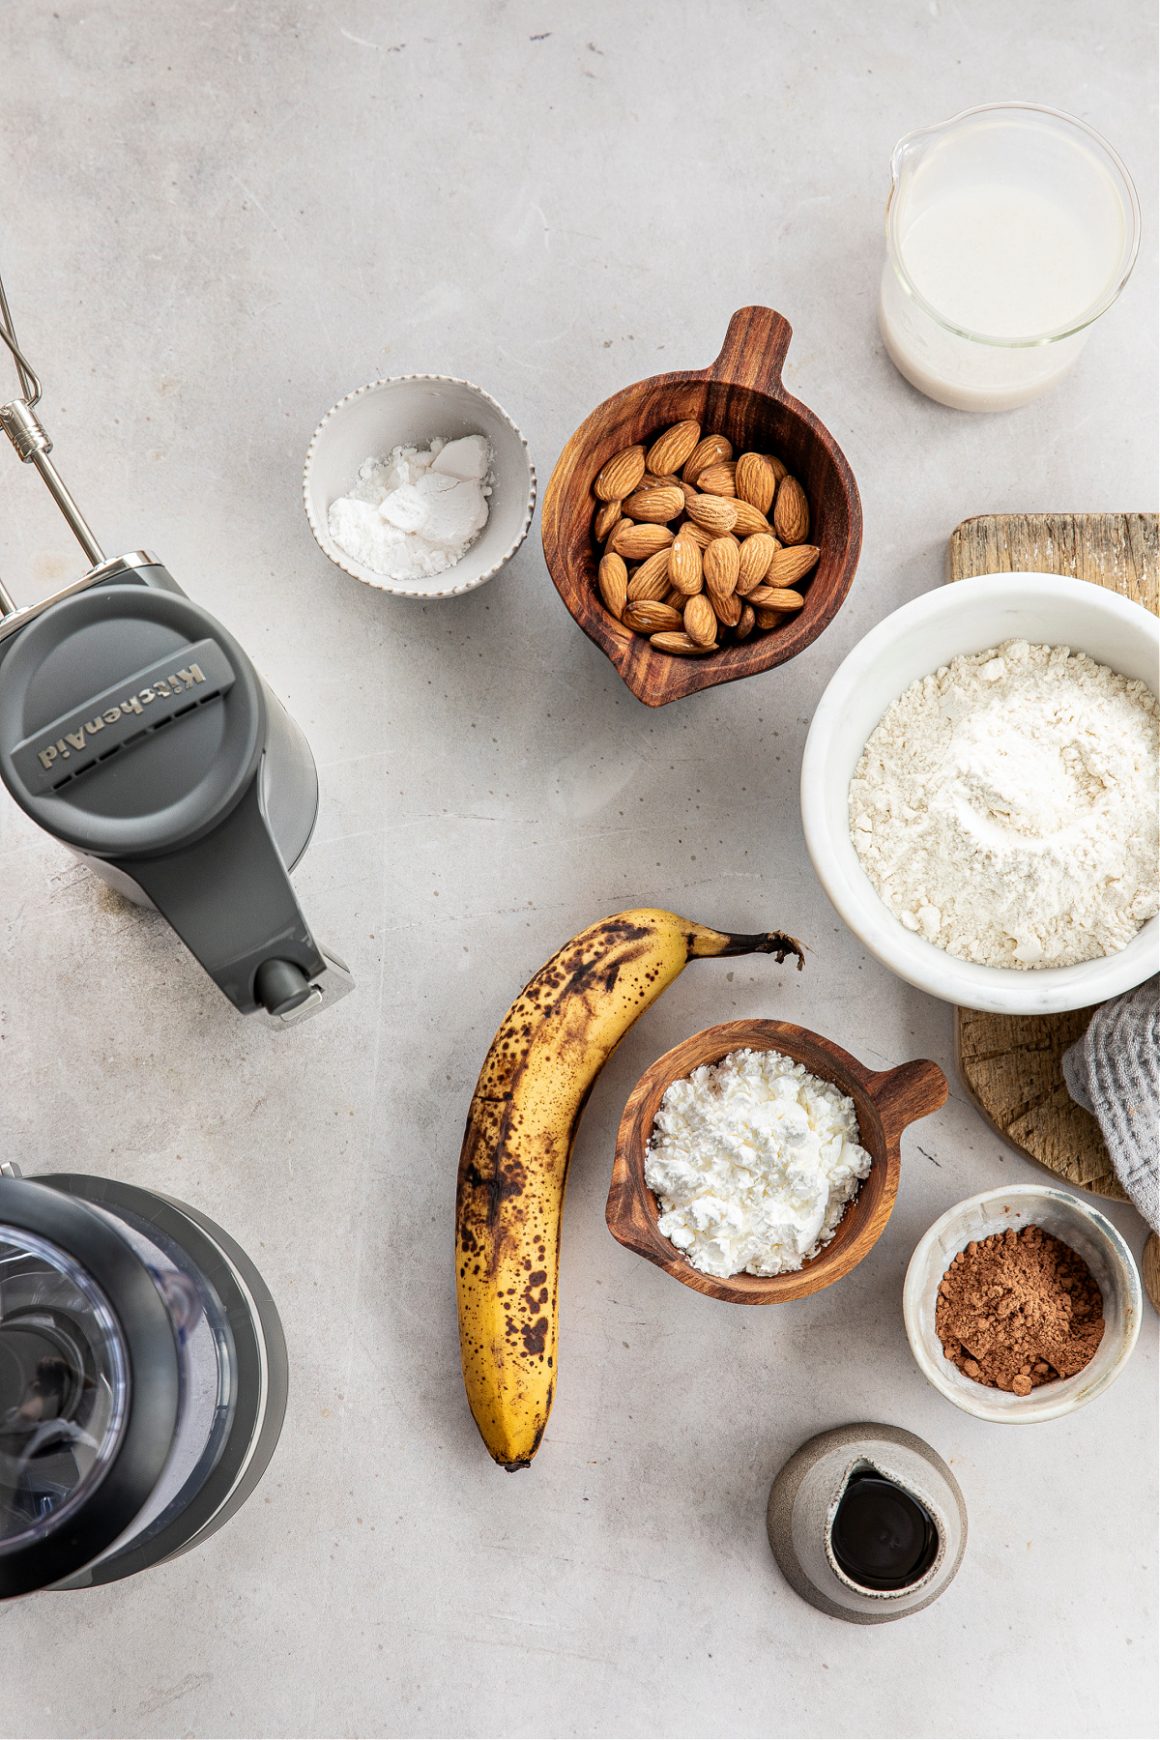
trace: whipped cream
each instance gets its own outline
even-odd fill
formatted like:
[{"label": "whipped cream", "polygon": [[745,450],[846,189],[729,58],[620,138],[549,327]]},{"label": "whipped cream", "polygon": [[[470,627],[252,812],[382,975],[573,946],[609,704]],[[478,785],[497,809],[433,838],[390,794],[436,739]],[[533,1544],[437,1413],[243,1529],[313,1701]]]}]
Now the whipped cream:
[{"label": "whipped cream", "polygon": [[854,1102],[835,1087],[777,1051],[742,1049],[669,1085],[659,1108],[645,1161],[645,1180],[659,1198],[659,1230],[702,1272],[721,1278],[742,1272],[768,1277],[797,1270],[832,1238],[847,1206],[871,1168],[871,1157],[860,1145]]},{"label": "whipped cream", "polygon": [[433,576],[455,565],[487,524],[493,452],[484,436],[471,435],[452,440],[434,437],[426,449],[398,445],[385,459],[371,457],[364,461],[348,494],[336,499],[328,510],[330,537],[349,557],[389,579],[408,580]]}]

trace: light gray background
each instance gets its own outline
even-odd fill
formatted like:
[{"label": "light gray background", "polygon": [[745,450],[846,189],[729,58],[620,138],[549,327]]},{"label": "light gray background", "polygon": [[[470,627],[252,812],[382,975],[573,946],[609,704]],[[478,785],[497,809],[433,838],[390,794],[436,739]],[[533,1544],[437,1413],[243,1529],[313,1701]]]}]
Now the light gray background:
[{"label": "light gray background", "polygon": [[[989,1184],[1042,1177],[988,1131],[961,1095],[907,1139],[897,1211],[873,1257],[840,1286],[782,1310],[749,1312],[704,1301],[614,1244],[602,1222],[614,1125],[635,1076],[664,1048],[704,1024],[750,1013],[811,1024],[877,1065],[927,1053],[951,1067],[951,1011],[896,982],[841,930],[813,877],[800,838],[795,780],[810,710],[839,659],[887,610],[942,581],[948,533],[979,511],[1154,507],[1154,41],[1151,5],[986,4],[410,4],[59,0],[3,7],[4,184],[0,256],[61,463],[109,550],[155,547],[189,591],[236,631],[310,735],[324,786],[318,834],[296,880],[318,933],[353,961],[358,994],[283,1038],[234,1016],[160,923],[116,902],[3,802],[0,1051],[6,1151],[32,1173],[66,1165],[154,1185],[203,1206],[252,1250],[282,1305],[294,1369],[289,1421],[270,1475],[240,1518],[197,1554],[106,1592],[37,1597],[0,1615],[0,1727],[13,1735],[440,1735],[1135,1736],[1155,1730],[1156,1319],[1117,1388],[1077,1417],[1018,1432],[971,1421],[925,1385],[904,1342],[899,1289],[913,1243],[942,1208]],[[786,378],[842,443],[862,487],[867,536],[854,594],[824,638],[790,667],[651,714],[638,705],[558,603],[534,533],[503,577],[470,598],[417,608],[375,594],[330,567],[310,540],[298,493],[303,450],[328,404],[364,379],[413,369],[469,375],[497,396],[525,430],[544,481],[568,432],[609,391],[658,369],[707,363],[734,307],[759,300],[783,310],[796,328]],[[462,1399],[452,1296],[452,1197],[462,1118],[484,1050],[512,995],[559,943],[595,916],[642,901],[738,929],[784,924],[813,947],[802,977],[762,961],[695,965],[629,1037],[596,1089],[577,1146],[565,1227],[559,1395],[540,1457],[516,1478],[489,1464]],[[889,152],[899,133],[1003,96],[1057,104],[1104,128],[1136,174],[1148,225],[1136,278],[1058,394],[1009,417],[956,415],[911,393],[887,362],[873,322]],[[960,1580],[929,1612],[890,1628],[847,1628],[800,1604],[772,1565],[762,1523],[772,1473],[815,1430],[864,1417],[925,1434],[961,1479],[972,1531]],[[77,552],[8,448],[0,456],[0,568],[24,601],[81,572]],[[1143,1224],[1113,1211],[1137,1251]]]}]

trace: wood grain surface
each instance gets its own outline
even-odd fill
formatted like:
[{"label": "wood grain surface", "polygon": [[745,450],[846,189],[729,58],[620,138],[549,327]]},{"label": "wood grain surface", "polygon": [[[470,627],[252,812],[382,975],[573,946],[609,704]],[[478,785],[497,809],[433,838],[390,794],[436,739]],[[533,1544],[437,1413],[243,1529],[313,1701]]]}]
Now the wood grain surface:
[{"label": "wood grain surface", "polygon": [[[792,331],[784,317],[769,308],[747,307],[733,314],[720,354],[707,370],[656,375],[627,387],[597,407],[578,428],[561,453],[545,491],[542,514],[542,540],[546,563],[558,592],[580,628],[607,654],[635,696],[654,708],[693,692],[782,664],[813,642],[837,613],[852,583],[861,547],[862,517],[858,490],[844,454],[815,415],[786,391],[780,378]],[[776,453],[803,485],[811,507],[811,540],[821,551],[816,570],[800,587],[807,601],[799,612],[773,629],[698,658],[663,653],[619,622],[605,607],[595,586],[599,552],[593,537],[594,481],[604,463],[627,445],[650,442],[671,424],[694,418],[705,432],[726,435],[737,453],[750,449]]]},{"label": "wood grain surface", "polygon": [[[1018,1149],[1072,1184],[1109,1198],[1126,1199],[1114,1173],[1095,1119],[1071,1100],[1062,1076],[1062,1053],[1085,1031],[1092,1009],[1042,1016],[1007,1016],[956,1009],[956,1058],[962,1082],[986,1119]],[[950,580],[955,581],[986,573],[1025,571],[1061,573],[1107,587],[1157,612],[1160,586],[1160,518],[1152,513],[986,515],[962,522],[950,539]]]},{"label": "wood grain surface", "polygon": [[1141,1271],[1144,1287],[1148,1297],[1154,1308],[1160,1313],[1160,1239],[1155,1232],[1149,1234],[1142,1254]]},{"label": "wood grain surface", "polygon": [[[612,1180],[606,1206],[606,1221],[616,1239],[694,1290],[728,1303],[771,1304],[806,1296],[840,1280],[868,1254],[887,1224],[899,1187],[901,1134],[910,1123],[940,1108],[949,1090],[943,1071],[930,1060],[916,1060],[885,1071],[872,1071],[829,1039],[794,1024],[768,1020],[738,1020],[703,1030],[663,1055],[642,1075],[629,1099],[619,1127]],[[782,1052],[850,1096],[855,1103],[861,1142],[872,1157],[872,1168],[844,1215],[832,1241],[798,1271],[770,1278],[740,1273],[723,1280],[699,1272],[658,1229],[658,1202],[644,1179],[645,1156],[659,1104],[668,1086],[702,1064],[718,1062],[731,1051],[747,1047]]]}]

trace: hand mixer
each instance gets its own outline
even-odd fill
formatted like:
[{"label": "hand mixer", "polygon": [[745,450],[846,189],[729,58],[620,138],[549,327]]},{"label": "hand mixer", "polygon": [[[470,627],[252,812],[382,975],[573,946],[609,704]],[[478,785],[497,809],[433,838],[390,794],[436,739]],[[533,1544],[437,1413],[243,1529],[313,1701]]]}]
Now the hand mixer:
[{"label": "hand mixer", "polygon": [[307,847],[318,809],[318,774],[306,739],[230,633],[183,592],[157,557],[143,550],[107,559],[50,458],[52,444],[36,412],[42,384],[17,342],[4,287],[0,282],[0,334],[16,365],[21,393],[0,407],[0,425],[23,462],[34,464],[91,565],[82,576],[35,605],[20,608],[0,582],[0,778],[20,808],[129,900],[158,909],[238,1011],[262,1013],[278,1026],[309,1016],[353,987],[346,965],[314,941],[288,877]]}]

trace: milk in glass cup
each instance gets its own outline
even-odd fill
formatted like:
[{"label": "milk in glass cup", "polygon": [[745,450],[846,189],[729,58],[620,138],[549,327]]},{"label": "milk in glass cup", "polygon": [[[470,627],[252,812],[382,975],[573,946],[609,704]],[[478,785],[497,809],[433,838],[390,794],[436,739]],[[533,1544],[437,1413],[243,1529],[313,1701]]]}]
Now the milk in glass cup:
[{"label": "milk in glass cup", "polygon": [[892,153],[892,188],[886,214],[886,258],[881,283],[878,321],[889,354],[902,375],[923,393],[954,408],[993,411],[1022,405],[1054,385],[1074,363],[1094,322],[1112,305],[1130,275],[1139,246],[1140,216],[1137,195],[1124,165],[1106,141],[1085,123],[1050,108],[1004,102],[968,110],[940,125],[906,135]]}]

